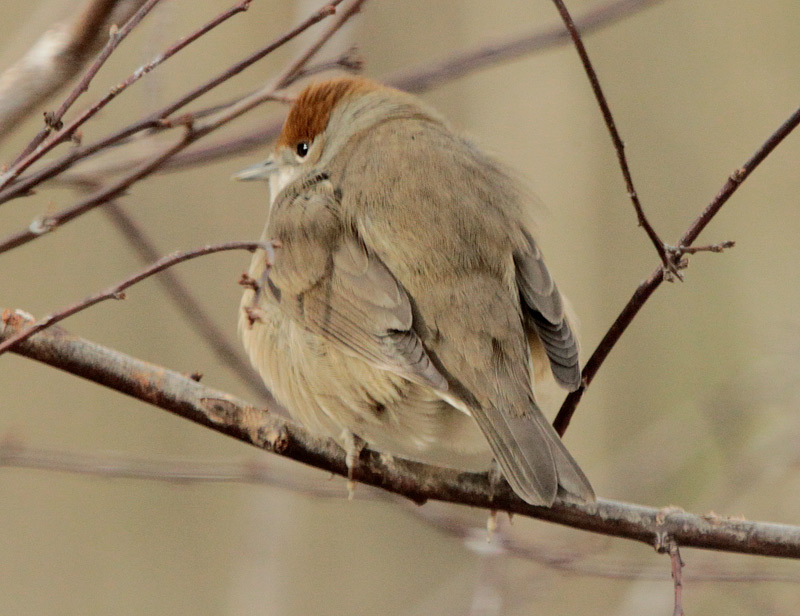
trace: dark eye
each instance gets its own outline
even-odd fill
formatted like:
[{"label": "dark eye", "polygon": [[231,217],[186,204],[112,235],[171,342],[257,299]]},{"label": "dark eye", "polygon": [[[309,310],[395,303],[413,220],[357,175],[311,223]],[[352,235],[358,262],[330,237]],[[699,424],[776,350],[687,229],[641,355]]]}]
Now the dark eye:
[{"label": "dark eye", "polygon": [[302,141],[297,144],[296,148],[296,152],[299,157],[303,158],[307,155],[309,151],[310,145],[307,141]]}]

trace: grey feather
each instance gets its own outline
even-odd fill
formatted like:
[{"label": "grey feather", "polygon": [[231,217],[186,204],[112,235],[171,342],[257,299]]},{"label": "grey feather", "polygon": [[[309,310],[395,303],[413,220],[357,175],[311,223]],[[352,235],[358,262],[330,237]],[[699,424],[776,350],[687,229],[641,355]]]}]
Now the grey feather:
[{"label": "grey feather", "polygon": [[570,390],[576,389],[580,384],[581,379],[577,341],[565,316],[561,296],[544,263],[537,245],[529,234],[525,233],[528,245],[527,250],[515,252],[514,257],[517,282],[527,325],[533,330],[542,342],[549,359],[553,374],[558,383]]}]

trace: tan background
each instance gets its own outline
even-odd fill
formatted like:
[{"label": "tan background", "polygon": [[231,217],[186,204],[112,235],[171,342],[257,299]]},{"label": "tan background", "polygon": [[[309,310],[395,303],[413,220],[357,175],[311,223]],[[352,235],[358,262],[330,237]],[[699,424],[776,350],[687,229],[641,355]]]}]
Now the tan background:
[{"label": "tan background", "polygon": [[[341,499],[323,500],[275,488],[210,484],[177,485],[5,468],[0,471],[0,614],[390,614],[573,614],[663,615],[673,610],[670,579],[646,580],[653,572],[668,576],[668,561],[645,546],[517,519],[510,535],[557,554],[586,554],[576,561],[631,580],[572,574],[514,557],[481,554],[484,514],[443,507],[473,523],[480,539],[470,544],[437,532],[410,511],[391,504],[362,502]],[[738,192],[700,241],[737,240],[737,248],[725,254],[695,256],[683,284],[663,285],[613,352],[577,413],[566,440],[602,497],[800,524],[798,361],[800,354],[800,219],[798,208],[800,138],[793,134]],[[792,112],[800,99],[800,5],[796,0],[709,2],[669,0],[586,40],[624,137],[639,192],[652,221],[668,242],[680,235],[738,165]],[[563,47],[472,74],[424,97],[519,173],[541,201],[541,240],[556,278],[581,317],[584,349],[590,352],[637,285],[658,262],[633,215],[605,129],[573,48]],[[328,476],[269,456],[156,409],[16,356],[0,357],[0,437],[39,447],[167,459],[250,460],[327,485]],[[371,2],[339,44],[358,43],[373,77],[441,57],[451,50],[558,22],[550,1],[443,2]],[[267,199],[261,186],[232,184],[230,174],[264,155],[265,151],[187,172],[158,176],[134,187],[121,203],[154,235],[162,252],[218,241],[259,237]],[[2,256],[0,305],[44,314],[134,272],[140,265],[101,212],[94,212],[42,239]],[[131,289],[126,302],[107,303],[68,320],[64,327],[98,342],[180,371],[203,371],[206,383],[254,399],[181,320],[153,280]],[[297,22],[320,3],[254,0],[252,8],[170,61],[121,97],[84,131],[88,141],[170,100]],[[800,600],[799,584],[702,582],[689,577],[719,570],[800,575],[796,563],[685,550],[685,604],[689,614],[796,614]],[[220,0],[171,1],[155,12],[106,65],[86,99],[88,103],[176,39],[229,5]],[[182,265],[179,270],[234,340],[239,276],[249,257],[243,254],[218,255]],[[4,66],[17,57],[70,2],[6,2],[2,2]],[[75,201],[72,192],[54,189],[2,206],[0,236],[16,230],[47,209],[59,209]],[[290,58],[296,46],[250,69],[205,103],[252,89]],[[0,149],[0,161],[7,163],[38,128],[38,114]],[[230,126],[230,135],[283,113],[277,105],[256,112]],[[575,16],[598,3],[570,1]]]}]

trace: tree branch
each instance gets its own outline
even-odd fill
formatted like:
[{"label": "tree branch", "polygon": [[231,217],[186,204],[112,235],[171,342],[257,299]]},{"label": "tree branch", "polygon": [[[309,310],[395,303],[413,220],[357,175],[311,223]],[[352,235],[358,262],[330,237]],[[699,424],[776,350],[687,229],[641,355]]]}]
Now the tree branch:
[{"label": "tree branch", "polygon": [[[60,109],[50,120],[55,124],[45,128],[18,157],[9,170],[0,176],[0,190],[6,186],[28,168],[58,145],[76,135],[76,130],[93,117],[122,92],[168,59],[211,30],[235,15],[247,10],[252,0],[241,0],[238,4],[224,12],[203,26],[174,44],[137,70],[108,92],[103,97],[80,114],[67,125],[57,129],[57,133],[44,144],[44,139],[55,126],[59,124],[65,110]],[[125,30],[129,31],[136,22],[132,18],[121,32],[112,38],[104,53],[91,68],[99,67],[98,63],[102,63],[119,43],[120,37]],[[76,88],[75,92],[82,92],[88,85],[87,79],[93,76],[90,70],[82,82],[84,89]],[[142,11],[153,7],[149,5],[142,7]],[[140,12],[135,17],[143,17]]]},{"label": "tree branch", "polygon": [[41,104],[78,74],[88,60],[108,42],[109,28],[113,23],[125,23],[144,4],[144,0],[87,0],[71,19],[55,24],[39,38],[24,56],[0,75],[0,139],[4,136]]},{"label": "tree branch", "polygon": [[[671,508],[664,510],[602,499],[593,504],[577,504],[558,499],[552,508],[533,507],[518,498],[505,483],[493,486],[486,474],[465,473],[398,459],[387,465],[380,453],[365,450],[350,474],[354,480],[399,494],[419,503],[432,499],[494,510],[501,510],[597,533],[635,540],[656,547],[666,533],[682,546],[790,558],[800,558],[800,527],[692,514]],[[256,408],[226,393],[209,388],[179,374],[76,337],[58,328],[49,328],[20,343],[14,352],[86,378],[263,449],[344,477],[348,476],[344,451],[331,440],[313,436],[299,426],[264,410]],[[0,339],[11,337],[26,326],[25,318],[10,311],[4,311]]]},{"label": "tree branch", "polygon": [[218,75],[193,89],[166,106],[142,119],[92,144],[77,147],[57,160],[30,174],[17,179],[0,191],[0,204],[12,199],[26,195],[36,186],[60,173],[80,160],[84,159],[108,147],[120,143],[141,131],[162,129],[173,126],[167,119],[181,109],[203,95],[240,73],[248,67],[272,53],[319,22],[335,13],[337,6],[345,0],[332,0],[296,27],[282,35],[246,58],[224,70]]},{"label": "tree branch", "polygon": [[[645,281],[639,285],[631,298],[618,316],[597,347],[583,369],[581,386],[567,396],[558,413],[553,424],[558,433],[563,436],[578,405],[585,391],[592,381],[601,366],[632,321],[649,298],[664,280],[664,268],[659,266]],[[800,108],[798,108],[764,143],[748,161],[731,175],[718,193],[677,242],[677,250],[687,252],[691,245],[742,183],[758,166],[800,123]]]},{"label": "tree branch", "polygon": [[[204,339],[215,354],[252,392],[260,397],[271,396],[265,386],[261,378],[252,367],[239,347],[234,347],[229,338],[215,322],[195,295],[173,270],[163,270],[157,279],[175,307],[198,334]],[[153,263],[158,259],[160,254],[152,240],[136,222],[115,202],[111,202],[101,209],[109,218],[138,256],[143,264]]]},{"label": "tree branch", "polygon": [[[421,65],[393,73],[387,76],[383,81],[403,90],[416,93],[423,92],[473,72],[533,53],[569,43],[571,39],[569,33],[561,25],[539,30],[515,37],[493,42],[480,44],[449,55],[438,60],[428,61]],[[576,27],[586,34],[609,26],[640,11],[664,0],[613,0],[590,10],[574,21]]]},{"label": "tree branch", "polygon": [[[0,355],[13,348],[37,332],[41,331],[75,314],[101,302],[111,299],[125,299],[124,291],[131,286],[182,262],[199,257],[218,252],[234,250],[247,250],[252,252],[259,248],[264,249],[271,253],[272,247],[270,242],[235,241],[221,244],[211,245],[187,251],[177,251],[159,260],[145,269],[106,289],[51,314],[39,320],[0,343]],[[270,257],[267,262],[272,262]]]},{"label": "tree branch", "polygon": [[[343,499],[342,485],[332,482],[315,480],[280,471],[263,459],[217,460],[159,459],[151,457],[137,457],[117,452],[99,453],[35,448],[12,437],[0,441],[0,467],[41,470],[112,479],[130,479],[186,485],[191,484],[226,483],[275,487],[313,498]],[[608,558],[598,562],[595,551],[589,553],[581,549],[556,548],[542,545],[540,541],[528,541],[502,530],[492,535],[492,549],[499,553],[542,565],[563,572],[582,576],[630,580],[668,580],[672,576],[662,568]],[[358,492],[358,499],[388,502],[404,507],[407,512],[439,532],[464,542],[465,546],[480,553],[485,545],[485,531],[450,507],[419,507],[398,495],[364,485]],[[732,568],[704,563],[682,576],[682,580],[697,583],[800,583],[800,576],[785,571]]]},{"label": "tree branch", "polygon": [[[97,57],[84,73],[77,85],[75,86],[55,112],[45,114],[45,126],[24,149],[14,162],[14,166],[31,153],[45,140],[52,130],[59,130],[65,113],[69,110],[81,94],[88,90],[90,83],[110,56],[130,33],[152,10],[162,0],[146,0],[122,27],[118,29],[114,23],[109,30],[107,42]],[[98,18],[103,16],[98,14]],[[93,21],[101,21],[97,19]]]},{"label": "tree branch", "polygon": [[[228,107],[210,119],[199,121],[190,113],[174,119],[153,120],[158,124],[180,125],[186,128],[180,140],[158,153],[118,180],[106,187],[55,214],[34,220],[28,227],[10,235],[0,241],[0,253],[13,249],[34,240],[98,206],[121,195],[132,185],[151,174],[167,160],[193,143],[267,101],[275,98],[276,92],[292,82],[295,74],[302,69],[327,40],[358,11],[364,0],[355,0],[334,23],[315,40],[275,81]],[[273,45],[273,49],[297,36],[301,32],[325,17],[334,13],[336,0],[331,4],[326,5],[301,25],[280,38]],[[19,191],[19,186],[13,185],[0,194],[0,203],[4,193]],[[64,168],[73,162],[69,160]],[[29,185],[24,190],[31,190]]]},{"label": "tree branch", "polygon": [[662,262],[666,276],[670,279],[674,276],[682,279],[677,262],[669,254],[665,245],[649,221],[644,211],[635,188],[625,152],[625,146],[620,135],[607,100],[604,94],[595,70],[592,64],[575,23],[562,0],[552,0],[563,20],[578,53],[609,132],[617,155],[619,165],[626,185],[627,191],[636,213],[639,225],[643,227],[655,248]]}]

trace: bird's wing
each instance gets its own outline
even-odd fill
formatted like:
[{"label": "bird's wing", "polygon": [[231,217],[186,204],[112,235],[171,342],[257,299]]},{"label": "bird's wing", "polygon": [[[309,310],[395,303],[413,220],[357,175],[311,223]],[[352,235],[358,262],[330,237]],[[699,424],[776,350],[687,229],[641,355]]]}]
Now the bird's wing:
[{"label": "bird's wing", "polygon": [[337,194],[323,173],[290,186],[279,195],[273,207],[268,233],[274,232],[280,241],[264,290],[286,313],[310,331],[320,335],[343,350],[376,366],[396,373],[411,381],[447,391],[447,382],[431,361],[422,342],[412,328],[412,308],[407,293],[377,256],[370,254],[356,237],[343,231],[337,213]]},{"label": "bird's wing", "polygon": [[538,247],[530,235],[525,233],[528,244],[527,249],[515,252],[514,259],[516,270],[516,280],[520,293],[526,328],[533,331],[540,339],[548,356],[553,374],[557,382],[569,390],[575,390],[580,384],[581,377],[578,354],[578,346],[576,338],[565,315],[561,296],[545,265]]},{"label": "bird's wing", "polygon": [[[440,371],[447,376],[449,391],[441,397],[474,417],[515,492],[532,504],[551,505],[559,487],[588,501],[594,498],[591,486],[532,398],[527,332],[539,326],[562,381],[572,384],[577,374],[577,352],[568,324],[562,333],[565,322],[560,298],[535,246],[513,241],[509,230],[515,219],[494,202],[517,199],[505,189],[509,181],[486,160],[447,131],[412,120],[378,125],[357,144],[346,162],[352,178],[343,184],[343,207],[357,223],[360,237],[397,277],[411,297],[415,312],[415,326]],[[441,182],[422,182],[423,171],[444,169]],[[521,246],[514,271],[509,262],[514,243]],[[520,318],[521,303],[526,316],[530,327]],[[399,145],[389,148],[381,145],[391,140]],[[514,289],[508,283],[516,277],[518,281]],[[438,157],[446,151],[446,165]],[[380,177],[382,182],[363,180]]]}]

